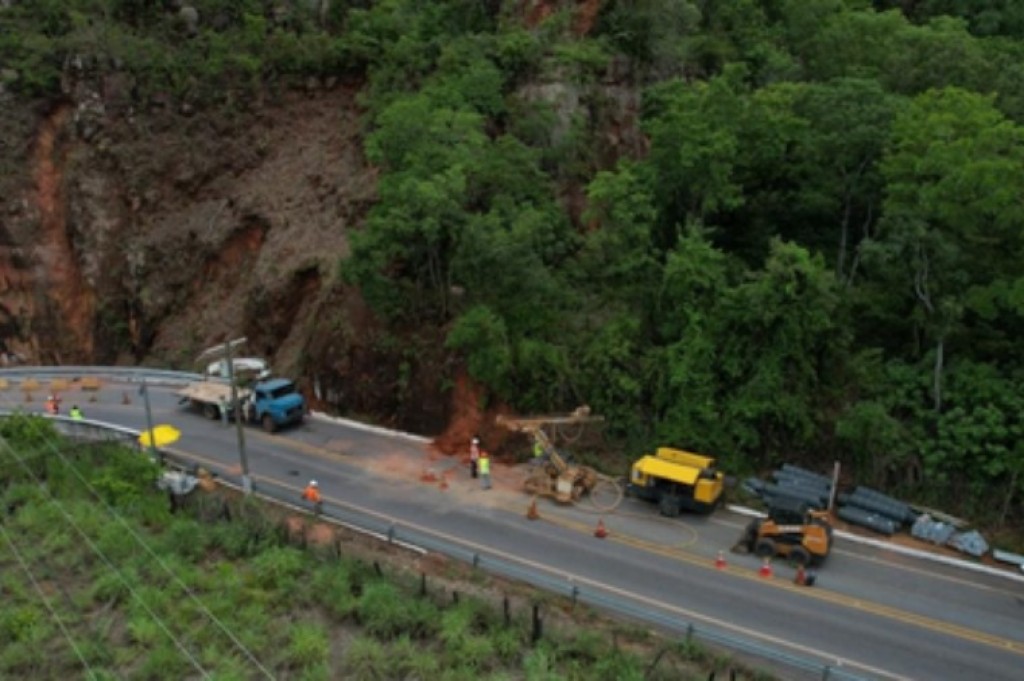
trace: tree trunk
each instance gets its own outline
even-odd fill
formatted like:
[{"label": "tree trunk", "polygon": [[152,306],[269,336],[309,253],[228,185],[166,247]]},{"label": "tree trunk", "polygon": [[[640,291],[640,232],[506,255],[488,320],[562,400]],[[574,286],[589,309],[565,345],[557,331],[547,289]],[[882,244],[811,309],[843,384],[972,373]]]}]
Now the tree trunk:
[{"label": "tree trunk", "polygon": [[939,338],[936,349],[936,356],[933,379],[933,387],[934,409],[937,412],[941,411],[942,401],[942,374],[944,366],[944,335]]}]

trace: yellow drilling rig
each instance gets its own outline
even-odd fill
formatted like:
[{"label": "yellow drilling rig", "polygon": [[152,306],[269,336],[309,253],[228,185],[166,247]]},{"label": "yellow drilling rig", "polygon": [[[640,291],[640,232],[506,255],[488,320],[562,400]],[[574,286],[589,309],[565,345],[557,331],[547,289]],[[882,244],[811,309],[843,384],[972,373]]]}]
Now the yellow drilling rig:
[{"label": "yellow drilling rig", "polygon": [[[496,419],[496,424],[513,431],[525,433],[543,450],[543,456],[535,463],[524,482],[524,489],[531,494],[550,497],[560,503],[567,504],[577,502],[586,495],[590,495],[591,502],[602,511],[611,511],[621,502],[623,491],[618,481],[611,477],[600,473],[591,467],[570,462],[556,449],[551,438],[557,435],[569,441],[578,438],[586,424],[604,421],[603,417],[590,414],[590,408],[582,405],[569,415],[549,415],[514,418],[499,415]],[[552,437],[545,432],[546,427],[551,429]]]}]

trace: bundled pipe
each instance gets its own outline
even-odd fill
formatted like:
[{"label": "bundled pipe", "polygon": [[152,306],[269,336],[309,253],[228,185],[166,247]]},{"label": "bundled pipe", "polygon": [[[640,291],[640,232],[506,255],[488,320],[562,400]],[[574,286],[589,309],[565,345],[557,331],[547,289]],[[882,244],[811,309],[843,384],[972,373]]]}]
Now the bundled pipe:
[{"label": "bundled pipe", "polygon": [[867,488],[857,487],[853,493],[846,495],[840,495],[840,502],[854,506],[890,517],[899,524],[911,523],[916,520],[917,514],[913,512],[909,505],[876,492],[869,490],[867,494],[863,491]]},{"label": "bundled pipe", "polygon": [[818,480],[798,475],[782,470],[777,470],[772,473],[773,480],[780,484],[789,484],[823,490],[827,490],[831,489],[831,482],[822,483]]},{"label": "bundled pipe", "polygon": [[776,498],[785,498],[794,500],[815,508],[824,508],[827,501],[827,496],[824,501],[820,495],[812,491],[807,491],[803,488],[791,486],[782,486],[774,484],[766,484],[762,491],[762,496],[767,503],[769,499]]},{"label": "bundled pipe", "polygon": [[850,523],[867,528],[884,535],[890,536],[896,532],[896,524],[893,520],[875,513],[859,508],[847,505],[839,508],[837,515],[842,519]]},{"label": "bundled pipe", "polygon": [[791,464],[785,463],[782,467],[780,471],[793,477],[798,477],[812,480],[817,484],[822,485],[831,486],[832,482],[831,478]]}]

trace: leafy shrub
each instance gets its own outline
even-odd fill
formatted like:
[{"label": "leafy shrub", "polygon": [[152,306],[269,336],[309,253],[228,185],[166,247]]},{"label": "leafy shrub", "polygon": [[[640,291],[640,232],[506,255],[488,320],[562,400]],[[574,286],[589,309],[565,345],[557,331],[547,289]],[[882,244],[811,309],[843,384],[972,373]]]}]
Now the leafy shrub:
[{"label": "leafy shrub", "polygon": [[512,627],[497,630],[492,633],[491,638],[495,653],[502,662],[510,665],[518,661],[525,646],[524,636],[518,628]]},{"label": "leafy shrub", "polygon": [[298,578],[302,576],[307,566],[307,559],[301,551],[288,547],[271,547],[258,554],[251,563],[251,573],[255,584],[267,590],[279,591],[286,594],[294,590]]},{"label": "leafy shrub", "polygon": [[294,626],[291,631],[287,655],[289,663],[294,666],[303,668],[312,667],[326,663],[329,651],[329,645],[326,631],[319,625],[308,623],[299,623]]},{"label": "leafy shrub", "polygon": [[105,458],[104,466],[92,469],[90,483],[104,502],[118,509],[130,509],[138,506],[146,494],[152,490],[160,474],[160,468],[149,456],[121,447],[108,447],[101,450]]},{"label": "leafy shrub", "polygon": [[206,555],[208,551],[209,535],[205,532],[203,527],[193,520],[186,518],[175,518],[164,532],[161,538],[161,546],[164,551],[193,562],[197,561]]},{"label": "leafy shrub", "polygon": [[436,676],[440,665],[437,657],[432,650],[420,646],[407,635],[402,635],[389,646],[389,657],[390,665],[388,675],[393,678],[417,678],[421,679],[432,678]]},{"label": "leafy shrub", "polygon": [[324,608],[333,616],[339,619],[344,619],[357,612],[359,601],[353,593],[353,584],[351,579],[350,566],[346,561],[321,565],[314,575],[312,580],[314,593],[317,594],[317,603]]},{"label": "leafy shrub", "polygon": [[26,605],[5,608],[0,614],[0,641],[8,643],[24,642],[31,643],[38,640],[42,627],[44,619],[41,612],[35,607]]},{"label": "leafy shrub", "polygon": [[385,646],[374,638],[360,636],[353,639],[349,644],[344,654],[344,665],[352,678],[365,679],[386,679],[389,666],[388,652]]},{"label": "leafy shrub", "polygon": [[391,584],[384,582],[374,582],[366,586],[359,600],[359,618],[368,633],[388,640],[403,633],[415,636],[428,634],[433,628],[437,613],[434,606],[424,600],[411,600]]},{"label": "leafy shrub", "polygon": [[157,681],[165,679],[180,679],[187,678],[196,671],[192,664],[173,643],[169,642],[163,644],[144,657],[143,662],[135,678],[150,679]]}]

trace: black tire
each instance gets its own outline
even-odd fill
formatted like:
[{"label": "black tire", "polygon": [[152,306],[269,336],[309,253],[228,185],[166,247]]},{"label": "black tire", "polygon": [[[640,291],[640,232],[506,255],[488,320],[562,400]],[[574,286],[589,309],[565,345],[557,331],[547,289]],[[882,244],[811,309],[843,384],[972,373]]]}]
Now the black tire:
[{"label": "black tire", "polygon": [[264,414],[262,420],[262,426],[264,430],[269,433],[274,433],[277,428],[275,422],[270,414]]},{"label": "black tire", "polygon": [[675,518],[679,516],[681,512],[681,501],[677,496],[671,495],[663,495],[659,501],[659,511],[664,517]]},{"label": "black tire", "polygon": [[754,552],[758,557],[765,558],[770,558],[776,556],[776,544],[772,539],[766,538],[762,538],[757,540],[754,546]]},{"label": "black tire", "polygon": [[217,420],[220,416],[220,412],[219,408],[215,405],[208,403],[203,406],[203,412],[204,416],[212,420]]},{"label": "black tire", "polygon": [[808,550],[802,546],[795,546],[790,551],[788,559],[791,564],[795,566],[802,566],[806,567],[811,565],[811,556]]}]

